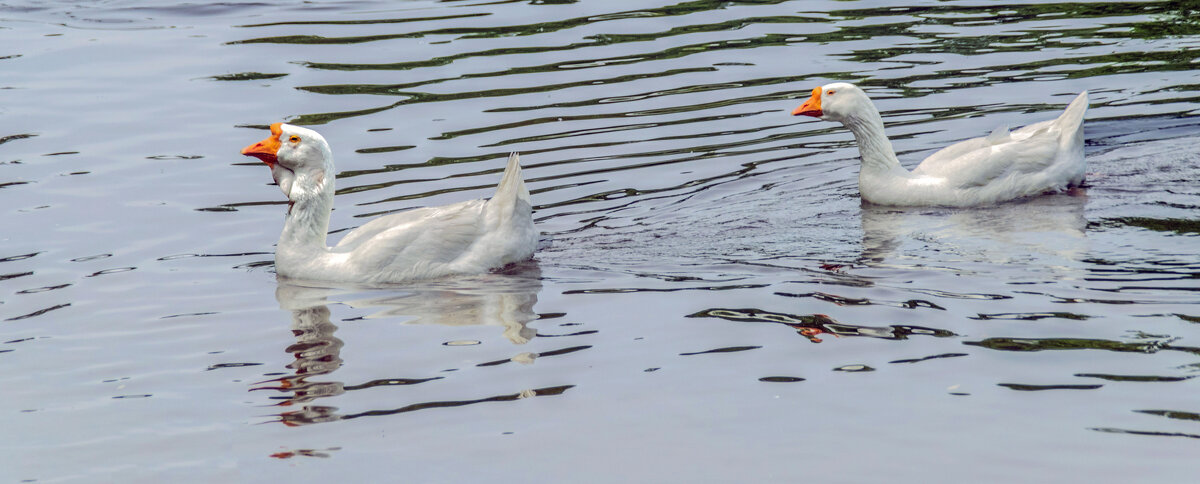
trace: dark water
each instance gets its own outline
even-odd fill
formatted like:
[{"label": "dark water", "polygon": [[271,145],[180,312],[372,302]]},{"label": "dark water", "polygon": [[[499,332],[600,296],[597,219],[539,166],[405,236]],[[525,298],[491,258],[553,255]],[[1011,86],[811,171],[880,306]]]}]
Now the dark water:
[{"label": "dark water", "polygon": [[[0,479],[4,482],[211,482],[216,481],[589,482],[1192,482],[1200,443],[1200,305],[1200,22],[1197,2],[1087,3],[546,1],[278,2],[186,4],[150,1],[0,3],[0,405]],[[383,288],[312,289],[276,284],[270,263],[285,204],[261,164],[236,153],[280,119],[315,128],[331,140],[340,174],[331,228],[340,233],[378,214],[490,195],[509,151],[521,151],[543,241],[535,261],[499,273]],[[857,155],[849,133],[835,124],[787,116],[814,86],[835,80],[856,81],[872,94],[906,166],[950,142],[1051,118],[1081,89],[1092,92],[1086,129],[1089,184],[1086,192],[970,210],[861,207],[856,188]]]}]

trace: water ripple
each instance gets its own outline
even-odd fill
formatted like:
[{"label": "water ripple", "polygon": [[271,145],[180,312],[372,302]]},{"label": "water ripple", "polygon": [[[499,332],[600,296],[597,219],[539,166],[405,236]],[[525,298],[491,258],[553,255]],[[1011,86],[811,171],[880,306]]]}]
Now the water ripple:
[{"label": "water ripple", "polygon": [[[905,450],[840,468],[836,481],[904,480],[915,456],[940,455],[1000,480],[1020,480],[1011,468],[1041,468],[1049,480],[1121,475],[1130,459],[1157,463],[1139,478],[1185,482],[1195,465],[1173,449],[1182,439],[1147,439],[1130,448],[1132,436],[1195,437],[1196,408],[1186,408],[1200,365],[1194,340],[1197,212],[1200,28],[1193,1],[1054,3],[717,1],[346,1],[168,4],[158,0],[85,4],[63,1],[0,4],[4,109],[20,126],[0,134],[0,215],[4,220],[0,305],[6,312],[3,387],[15,389],[2,427],[38,437],[13,449],[19,480],[104,480],[117,460],[127,464],[125,480],[160,480],[164,469],[205,482],[225,463],[255,458],[328,457],[327,464],[361,460],[365,433],[345,420],[372,416],[369,447],[435,464],[452,447],[501,479],[524,477],[504,455],[486,452],[489,431],[539,453],[545,479],[564,481],[583,474],[614,480],[552,442],[583,435],[650,480],[831,480],[814,465],[717,466],[727,461],[795,462],[795,430],[762,422],[804,423],[801,433],[840,449],[874,445]],[[236,153],[278,119],[317,126],[331,142],[339,171],[331,239],[377,215],[492,195],[507,153],[520,150],[542,237],[535,266],[476,277],[382,288],[276,286],[270,257],[286,203],[262,170]],[[857,192],[858,152],[850,134],[836,124],[787,116],[815,86],[832,81],[858,82],[872,95],[905,167],[949,143],[1052,117],[1077,92],[1089,89],[1087,190],[977,210],[862,206]],[[656,449],[703,441],[683,458],[664,452],[650,460],[617,444],[631,427]],[[975,451],[999,443],[1014,449],[1011,467],[980,465]],[[297,430],[260,424],[266,419],[338,440],[293,446]],[[1099,432],[1085,457],[1068,451],[1084,428]],[[545,417],[516,419],[509,401],[559,394],[521,407]],[[412,480],[439,480],[435,466],[413,466]],[[63,447],[76,450],[68,467],[45,457]],[[796,420],[796,402],[822,418]],[[800,457],[829,461],[819,448]]]}]

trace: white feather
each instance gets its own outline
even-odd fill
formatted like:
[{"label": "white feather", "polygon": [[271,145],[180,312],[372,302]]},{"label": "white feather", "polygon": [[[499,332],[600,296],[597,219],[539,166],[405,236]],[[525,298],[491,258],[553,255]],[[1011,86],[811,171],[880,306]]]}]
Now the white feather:
[{"label": "white feather", "polygon": [[1087,92],[1080,93],[1057,119],[1033,124],[1010,132],[1007,127],[999,127],[986,137],[970,139],[954,144],[931,155],[910,172],[901,167],[883,130],[882,120],[873,104],[862,90],[852,84],[836,83],[821,87],[820,97],[822,119],[840,121],[852,131],[858,143],[863,163],[859,178],[860,194],[865,201],[883,205],[910,206],[936,205],[949,206],[970,206],[994,203],[1066,189],[1083,183],[1085,164],[1083,153],[1083,118],[1087,108]]},{"label": "white feather", "polygon": [[376,218],[346,234],[335,247],[327,247],[325,241],[334,192],[332,155],[325,140],[314,131],[284,124],[280,138],[287,141],[291,135],[301,136],[298,143],[283,142],[277,154],[279,167],[273,168],[289,178],[289,187],[284,190],[292,204],[276,249],[276,271],[281,278],[328,282],[387,283],[430,278],[453,274],[478,274],[532,257],[537,242],[529,196],[524,184],[517,155],[511,156],[495,196],[489,200],[471,200],[443,206],[421,208]]}]

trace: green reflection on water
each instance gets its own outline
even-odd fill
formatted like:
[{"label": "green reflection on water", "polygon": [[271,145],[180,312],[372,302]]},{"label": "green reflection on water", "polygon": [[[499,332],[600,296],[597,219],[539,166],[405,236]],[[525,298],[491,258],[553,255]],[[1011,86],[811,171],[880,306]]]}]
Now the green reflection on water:
[{"label": "green reflection on water", "polygon": [[1196,233],[1200,233],[1200,220],[1195,220],[1172,218],[1128,217],[1113,218],[1105,219],[1106,222],[1110,224],[1139,227],[1151,230],[1165,232],[1173,232],[1181,234]]},{"label": "green reflection on water", "polygon": [[1175,346],[1168,343],[1159,341],[1147,342],[1123,342],[1100,339],[1066,338],[1024,338],[997,337],[974,341],[967,341],[963,344],[983,347],[995,350],[1029,352],[1048,350],[1072,350],[1091,349],[1121,352],[1152,353],[1163,350],[1180,351],[1200,355],[1200,348],[1195,347]]},{"label": "green reflection on water", "polygon": [[[838,25],[832,30],[786,34],[776,33],[667,47],[659,50],[541,64],[391,84],[341,84],[298,87],[309,92],[334,95],[357,94],[404,96],[404,100],[380,107],[350,111],[305,114],[291,118],[292,123],[312,125],[371,114],[410,104],[552,92],[596,84],[618,83],[717,70],[713,67],[693,67],[564,83],[462,92],[434,93],[412,91],[418,87],[458,80],[556,72],[684,58],[697,53],[805,44],[827,45],[888,37],[880,48],[835,51],[830,55],[864,63],[892,63],[900,67],[942,63],[946,54],[971,56],[1003,52],[1022,52],[1050,50],[1075,51],[1087,47],[1101,47],[1128,38],[1154,39],[1169,35],[1186,35],[1196,29],[1197,22],[1189,17],[1197,1],[1090,4],[1066,3],[1021,5],[898,7],[838,10],[826,13],[803,12],[800,16],[745,17],[710,23],[677,26],[651,33],[604,33],[586,36],[585,41],[460,52],[422,60],[380,64],[301,62],[308,68],[327,70],[407,70],[448,65],[459,60],[478,57],[513,56],[622,44],[645,43],[681,35],[742,30],[752,25],[785,24],[827,24],[868,19],[875,20],[871,25]],[[686,86],[666,92],[655,91],[614,98],[581,99],[536,106],[506,106],[487,110],[499,112],[596,105],[713,90],[728,90],[814,79],[849,80],[867,86],[885,87],[904,97],[917,97],[945,90],[1014,82],[1152,72],[1192,71],[1200,49],[1150,48],[1134,52],[1113,52],[1079,56],[1057,55],[1024,62],[967,69],[950,69],[891,77],[891,69],[866,69],[862,72],[780,72],[790,75],[728,83]],[[686,15],[741,4],[775,4],[781,1],[751,2],[697,1],[663,7],[521,25],[441,28],[432,30],[334,38],[311,35],[292,35],[250,39],[231,43],[350,44],[391,39],[446,35],[467,39],[549,34],[585,25],[619,19]],[[947,32],[943,27],[1014,24],[1059,19],[1104,19],[1104,24],[1049,29],[1042,25],[971,35]],[[681,112],[744,102],[765,102],[792,97],[790,92],[688,106],[683,105],[648,113],[612,113],[614,117]],[[347,23],[399,23],[407,19],[351,21]],[[936,81],[944,87],[913,88],[922,81]],[[998,110],[1029,110],[1022,106],[1007,106]],[[1181,90],[1200,90],[1200,86],[1175,86]],[[469,15],[443,17],[456,20]],[[940,113],[946,117],[965,113]]]}]

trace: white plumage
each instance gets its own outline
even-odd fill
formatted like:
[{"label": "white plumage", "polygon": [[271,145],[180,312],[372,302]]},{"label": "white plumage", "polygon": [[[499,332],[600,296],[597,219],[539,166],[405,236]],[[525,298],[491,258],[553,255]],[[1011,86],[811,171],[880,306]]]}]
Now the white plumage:
[{"label": "white plumage", "polygon": [[529,194],[524,184],[517,154],[511,155],[495,195],[489,200],[471,200],[444,206],[420,208],[376,218],[346,234],[336,246],[327,247],[326,237],[334,192],[334,170],[330,148],[324,138],[315,131],[281,123],[271,125],[272,136],[242,150],[243,154],[259,158],[270,167],[272,175],[290,202],[285,224],[276,248],[275,265],[277,273],[282,278],[329,282],[388,283],[430,278],[453,274],[478,274],[532,257],[538,237],[534,228]]},{"label": "white plumage", "polygon": [[997,128],[989,136],[958,142],[931,155],[910,172],[901,166],[885,134],[881,116],[864,92],[856,86],[846,83],[833,83],[815,89],[806,103],[794,111],[793,115],[806,115],[842,123],[854,134],[862,159],[858,186],[863,200],[876,204],[902,206],[970,206],[995,203],[1044,193],[1061,191],[1082,184],[1086,165],[1083,154],[1083,118],[1088,106],[1087,92],[1080,93],[1057,119],[1032,124],[1010,132],[1006,127]]}]

